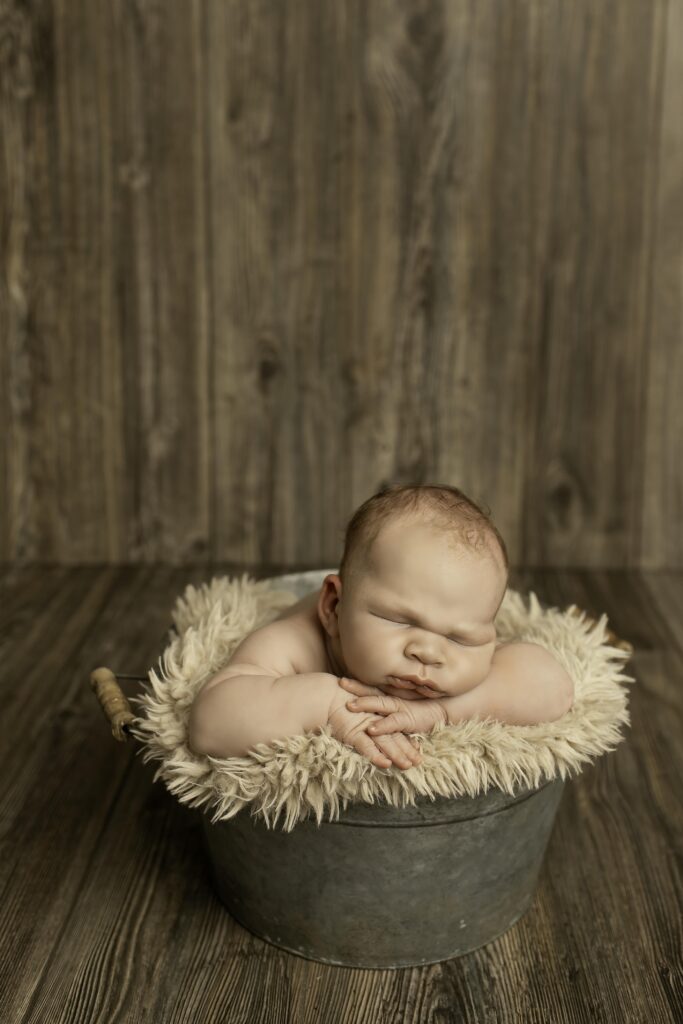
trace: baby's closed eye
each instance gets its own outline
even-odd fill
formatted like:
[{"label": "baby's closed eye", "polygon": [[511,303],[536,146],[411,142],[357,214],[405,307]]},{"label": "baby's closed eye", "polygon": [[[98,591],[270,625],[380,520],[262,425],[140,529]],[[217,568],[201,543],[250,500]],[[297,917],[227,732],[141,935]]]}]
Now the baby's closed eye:
[{"label": "baby's closed eye", "polygon": [[[393,618],[375,613],[371,613],[376,617],[395,624],[408,627],[417,626],[417,624],[413,622]],[[458,636],[449,635],[445,638],[456,645],[467,647],[475,647],[480,644],[465,640]]]}]

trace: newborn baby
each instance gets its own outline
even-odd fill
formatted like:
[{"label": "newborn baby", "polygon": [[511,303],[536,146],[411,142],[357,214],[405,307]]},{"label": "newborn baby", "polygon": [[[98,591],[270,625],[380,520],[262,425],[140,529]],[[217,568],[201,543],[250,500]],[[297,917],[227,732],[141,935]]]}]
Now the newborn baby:
[{"label": "newborn baby", "polygon": [[[226,666],[203,685],[191,707],[188,744],[197,753],[218,757],[243,756],[256,744],[329,726],[333,735],[380,767],[410,768],[422,760],[412,733],[430,731],[436,723],[448,724],[475,717],[489,717],[512,724],[531,724],[559,719],[572,706],[574,685],[564,669],[546,648],[527,642],[498,643],[494,620],[507,588],[507,556],[499,534],[480,520],[457,522],[457,508],[448,516],[430,500],[429,490],[447,491],[469,502],[456,488],[402,487],[375,495],[358,510],[347,529],[347,541],[339,572],[327,575],[321,587],[242,640]],[[408,491],[412,500],[407,507],[396,500]]]}]

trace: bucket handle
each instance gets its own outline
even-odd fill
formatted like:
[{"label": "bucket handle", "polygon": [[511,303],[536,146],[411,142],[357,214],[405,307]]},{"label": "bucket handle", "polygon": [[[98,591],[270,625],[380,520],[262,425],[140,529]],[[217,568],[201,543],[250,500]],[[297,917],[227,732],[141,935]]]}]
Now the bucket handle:
[{"label": "bucket handle", "polygon": [[[102,666],[92,671],[90,675],[90,685],[111,727],[112,734],[117,741],[124,742],[132,735],[131,726],[137,719],[131,708],[128,700],[118,684],[119,679],[133,680],[144,682],[149,679],[149,674],[143,675],[132,675],[120,673],[115,673],[106,667]],[[173,637],[178,635],[177,628],[173,624],[166,632],[162,640],[162,648],[166,647]]]},{"label": "bucket handle", "polygon": [[94,670],[90,676],[90,685],[111,727],[112,734],[117,741],[124,742],[130,737],[130,727],[136,717],[133,713],[127,699],[118,683],[116,675],[109,669],[105,667],[101,667]]}]

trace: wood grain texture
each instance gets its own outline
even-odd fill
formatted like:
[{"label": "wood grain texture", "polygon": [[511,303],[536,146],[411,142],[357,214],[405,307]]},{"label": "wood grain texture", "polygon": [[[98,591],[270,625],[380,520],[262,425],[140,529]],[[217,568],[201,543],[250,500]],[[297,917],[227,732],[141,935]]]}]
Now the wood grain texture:
[{"label": "wood grain texture", "polygon": [[680,400],[683,386],[683,127],[683,3],[669,1],[665,11],[658,11],[659,18],[665,19],[665,58],[662,69],[659,147],[652,153],[656,161],[656,190],[643,214],[655,241],[649,272],[651,279],[649,325],[644,369],[647,374],[647,415],[644,442],[644,466],[640,563],[644,567],[680,567],[683,514],[680,476],[683,459],[683,405]]},{"label": "wood grain texture", "polygon": [[[532,908],[509,932],[470,955],[422,968],[376,971],[332,967],[289,954],[253,936],[232,919],[214,893],[197,812],[183,807],[153,777],[153,765],[143,765],[137,746],[116,744],[89,687],[89,673],[100,664],[135,675],[156,664],[175,598],[187,587],[236,570],[230,565],[206,570],[165,567],[12,569],[0,571],[0,696],[6,742],[1,746],[0,931],[0,1018],[4,1024],[85,1024],[96,1021],[154,1024],[203,1021],[311,1024],[320,1021],[351,1022],[523,1021],[527,1024],[676,1024],[683,1016],[681,860],[683,760],[683,632],[683,578],[680,573],[515,569],[510,586],[525,593],[532,588],[543,604],[564,607],[574,603],[595,614],[608,613],[609,624],[635,645],[629,703],[631,726],[620,744],[567,783],[546,853]],[[253,569],[257,578],[273,569]]]},{"label": "wood grain texture", "polygon": [[0,277],[0,561],[21,564],[213,563],[330,564],[338,560],[344,525],[357,506],[385,482],[453,483],[490,508],[515,565],[677,568],[683,567],[683,416],[678,398],[683,380],[683,13],[675,0],[563,0],[343,3],[188,0],[184,3],[0,0],[0,202],[4,272]]}]

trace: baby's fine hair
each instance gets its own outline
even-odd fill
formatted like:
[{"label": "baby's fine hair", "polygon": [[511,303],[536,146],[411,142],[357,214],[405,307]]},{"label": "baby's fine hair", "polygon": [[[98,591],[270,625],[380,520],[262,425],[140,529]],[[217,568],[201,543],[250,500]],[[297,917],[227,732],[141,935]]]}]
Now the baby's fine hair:
[{"label": "baby's fine hair", "polygon": [[504,565],[506,577],[509,573],[509,561],[505,542],[491,519],[489,506],[481,507],[461,490],[453,486],[444,484],[406,485],[395,484],[386,486],[362,503],[352,516],[345,529],[343,552],[339,567],[339,573],[342,583],[359,571],[383,525],[399,517],[415,515],[440,529],[453,540],[454,547],[463,546],[476,552],[489,553],[497,547]]}]

